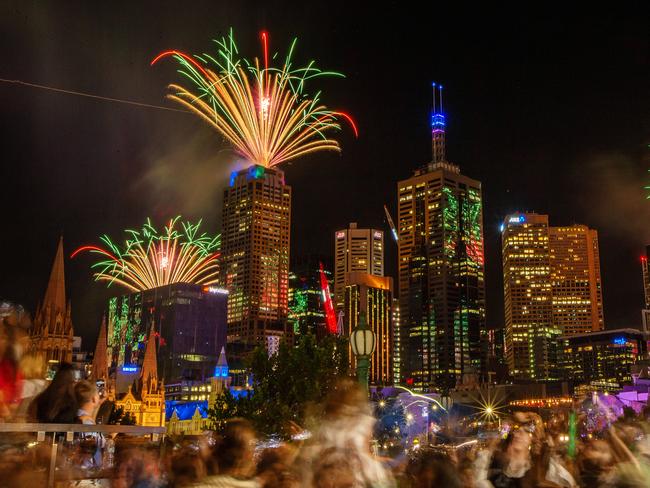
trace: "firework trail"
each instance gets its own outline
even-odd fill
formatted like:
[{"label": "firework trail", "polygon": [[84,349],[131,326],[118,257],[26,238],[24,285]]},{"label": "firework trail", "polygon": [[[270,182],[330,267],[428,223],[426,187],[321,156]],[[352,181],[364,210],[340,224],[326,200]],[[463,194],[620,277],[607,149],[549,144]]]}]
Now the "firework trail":
[{"label": "firework trail", "polygon": [[220,235],[213,237],[199,231],[201,223],[182,222],[180,230],[176,228],[181,217],[175,217],[165,226],[162,233],[159,233],[148,218],[141,230],[125,230],[128,237],[122,247],[114,243],[106,234],[100,238],[107,248],[89,245],[78,248],[71,256],[73,258],[83,250],[103,256],[101,260],[91,266],[95,271],[94,276],[97,281],[107,281],[109,286],[116,282],[132,291],[141,291],[178,282],[211,285],[217,282]]},{"label": "firework trail", "polygon": [[320,70],[313,61],[302,67],[293,67],[293,54],[296,44],[295,38],[280,68],[269,66],[268,34],[262,31],[261,38],[264,52],[262,62],[257,57],[250,61],[240,56],[231,30],[228,36],[215,41],[218,47],[216,55],[205,54],[190,56],[180,51],[172,50],[163,52],[153,59],[151,65],[168,56],[175,58],[180,64],[179,72],[193,84],[192,90],[176,84],[169,85],[170,92],[167,97],[182,105],[203,119],[227,139],[242,156],[252,163],[271,167],[312,152],[324,150],[340,151],[340,144],[326,134],[341,130],[340,121],[345,120],[358,136],[358,131],[352,118],[346,112],[330,110],[320,102],[320,91],[310,96],[305,90],[306,84],[312,79],[325,76],[344,77],[341,73]]}]

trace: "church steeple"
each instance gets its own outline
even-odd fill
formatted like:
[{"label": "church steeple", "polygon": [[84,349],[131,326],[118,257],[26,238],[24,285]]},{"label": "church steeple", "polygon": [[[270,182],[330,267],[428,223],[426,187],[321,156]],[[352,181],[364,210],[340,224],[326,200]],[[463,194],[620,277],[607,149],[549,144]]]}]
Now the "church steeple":
[{"label": "church steeple", "polygon": [[45,310],[48,306],[53,310],[64,311],[66,308],[65,285],[64,260],[63,245],[63,237],[61,236],[59,240],[58,246],[51,272],[42,306]]},{"label": "church steeple", "polygon": [[105,317],[103,317],[99,333],[93,358],[92,369],[92,379],[108,381],[108,370],[107,347],[107,334]]},{"label": "church steeple", "polygon": [[142,367],[142,374],[141,378],[144,391],[147,385],[157,385],[158,381],[157,370],[157,360],[155,338],[154,326],[152,325],[146,347]]},{"label": "church steeple", "polygon": [[73,327],[71,319],[71,309],[70,304],[66,303],[64,261],[63,237],[60,237],[43,302],[37,308],[31,333],[32,350],[41,354],[46,362],[70,361],[72,355]]}]

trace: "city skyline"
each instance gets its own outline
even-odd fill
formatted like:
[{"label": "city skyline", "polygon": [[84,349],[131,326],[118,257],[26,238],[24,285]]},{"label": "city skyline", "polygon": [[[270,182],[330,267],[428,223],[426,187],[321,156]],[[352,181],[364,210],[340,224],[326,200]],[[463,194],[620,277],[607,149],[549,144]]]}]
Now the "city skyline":
[{"label": "city skyline", "polygon": [[[479,78],[486,86],[478,86],[469,77],[485,63],[476,59],[456,67],[452,60],[473,49],[486,50],[469,41],[456,47],[452,40],[436,47],[434,60],[399,81],[390,94],[367,83],[375,69],[356,63],[362,54],[349,53],[340,59],[329,57],[326,64],[349,74],[344,86],[336,87],[332,98],[340,101],[359,118],[360,140],[344,136],[342,157],[324,153],[282,168],[294,190],[291,254],[306,251],[331,254],[331,233],[353,221],[388,232],[382,209],[384,202],[395,213],[395,183],[429,160],[428,122],[431,79],[444,83],[450,159],[459,163],[464,174],[483,183],[485,203],[486,282],[488,326],[503,324],[498,223],[513,210],[532,210],[549,215],[559,226],[580,222],[600,233],[606,328],[640,326],[643,294],[639,257],[650,236],[636,231],[648,212],[642,188],[646,174],[643,103],[639,87],[644,86],[638,47],[641,33],[634,21],[619,23],[606,37],[619,47],[632,45],[632,53],[615,60],[614,51],[604,54],[611,69],[601,73],[592,65],[600,45],[584,46],[578,37],[598,27],[581,25],[571,34],[568,21],[556,26],[556,37],[550,40],[549,52],[584,55],[577,67],[568,66],[569,54],[555,63],[566,71],[564,80],[533,79],[542,69],[517,59],[518,49],[501,40],[497,43],[515,66],[499,77],[490,72]],[[199,123],[181,114],[132,108],[2,84],[0,96],[15,124],[5,134],[8,153],[1,177],[12,183],[2,196],[3,208],[15,209],[5,223],[17,238],[3,239],[2,252],[13,257],[0,282],[0,296],[24,304],[32,314],[44,291],[57,239],[62,234],[70,250],[105,232],[111,233],[136,224],[151,213],[160,220],[182,213],[203,218],[209,231],[219,230],[218,213],[218,194],[228,182],[231,155],[222,151],[225,145]],[[30,43],[12,27],[7,29],[16,53],[7,55],[7,77],[163,105],[164,83],[172,68],[148,71],[149,56],[179,43],[198,47],[232,25],[246,34],[243,20],[233,13],[176,38],[155,37],[147,42],[136,32],[126,37],[138,48],[124,60],[117,60],[116,75],[106,83],[94,83],[86,77],[102,78],[109,68],[106,64],[90,67],[91,75],[69,74],[72,58],[64,54],[57,67],[45,63],[41,71],[20,60],[29,53]],[[75,329],[93,344],[101,319],[101,303],[117,292],[93,283],[86,262],[66,262]],[[295,32],[320,60],[327,51],[342,52],[291,20],[269,19],[256,19],[254,29],[265,27],[283,41]],[[187,212],[192,199],[172,188],[178,160],[185,160],[187,175],[176,185],[197,187],[197,181],[215,186],[217,198],[208,197]],[[512,39],[523,39],[548,71],[554,60],[535,49],[549,41],[535,22],[531,33],[512,33]],[[56,25],[44,28],[55,52],[85,56],[71,47],[75,32],[67,39]],[[435,50],[419,33],[406,38],[416,52],[407,54],[410,60]],[[100,61],[124,53],[125,45],[110,36],[98,54]],[[396,278],[396,247],[386,238],[386,275]],[[628,217],[607,219],[600,207],[598,191],[608,192],[612,212]],[[221,159],[219,169],[211,165],[210,179],[196,179],[206,157]],[[369,42],[357,33],[358,51],[377,60]],[[25,133],[46,136],[25,150]],[[592,116],[596,112],[617,120],[616,128]],[[510,62],[492,54],[494,72]],[[614,70],[636,73],[616,84]],[[509,101],[492,89],[505,82]],[[543,123],[559,120],[550,138]],[[439,41],[452,31],[451,26],[434,33]],[[579,96],[582,81],[599,78]],[[639,198],[630,206],[621,196],[626,192]],[[546,174],[565,169],[562,180]],[[351,36],[352,27],[344,22],[340,30]],[[107,30],[116,13],[97,28]],[[598,183],[608,179],[616,180],[601,190]],[[125,73],[136,76],[132,87]],[[28,16],[39,13],[26,7]],[[388,39],[380,45],[390,50]]]}]

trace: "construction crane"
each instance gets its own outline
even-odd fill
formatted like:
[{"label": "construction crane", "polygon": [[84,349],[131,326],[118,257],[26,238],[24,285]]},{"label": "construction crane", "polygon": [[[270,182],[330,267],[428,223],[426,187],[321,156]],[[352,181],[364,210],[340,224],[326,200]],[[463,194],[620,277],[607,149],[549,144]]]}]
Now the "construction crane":
[{"label": "construction crane", "polygon": [[387,218],[389,226],[390,226],[393,237],[396,243],[397,241],[398,243],[398,234],[395,226],[388,209],[386,205],[384,205],[385,214]]}]

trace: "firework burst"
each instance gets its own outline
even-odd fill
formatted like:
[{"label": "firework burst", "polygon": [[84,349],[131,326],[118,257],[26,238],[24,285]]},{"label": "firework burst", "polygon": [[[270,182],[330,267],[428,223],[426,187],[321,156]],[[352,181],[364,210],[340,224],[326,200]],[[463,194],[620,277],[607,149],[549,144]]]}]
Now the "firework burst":
[{"label": "firework burst", "polygon": [[180,222],[180,216],[170,220],[161,233],[154,227],[148,218],[141,230],[126,229],[127,238],[122,246],[115,244],[106,234],[100,238],[106,248],[91,245],[80,247],[72,254],[72,258],[84,251],[98,254],[103,258],[91,266],[95,271],[94,276],[97,281],[107,281],[109,286],[116,282],[132,291],[141,291],[178,282],[210,285],[217,282],[220,235],[212,236],[199,232],[201,221],[194,224],[190,222]]},{"label": "firework burst", "polygon": [[312,79],[325,76],[344,77],[340,73],[320,70],[313,61],[302,67],[293,67],[293,54],[296,43],[294,39],[280,68],[269,66],[268,35],[262,31],[263,61],[256,58],[250,61],[240,56],[231,30],[228,36],[215,41],[218,47],[216,55],[204,54],[191,56],[176,50],[165,51],[154,58],[151,65],[170,55],[180,63],[179,72],[193,84],[192,91],[177,84],[168,85],[170,92],[167,97],[182,105],[200,117],[225,137],[242,156],[252,163],[271,167],[312,152],[324,150],[340,151],[340,144],[326,134],[342,129],[339,121],[344,120],[350,124],[355,134],[359,134],[352,118],[346,112],[330,110],[320,102],[320,91],[310,96],[305,90],[306,84]]}]

